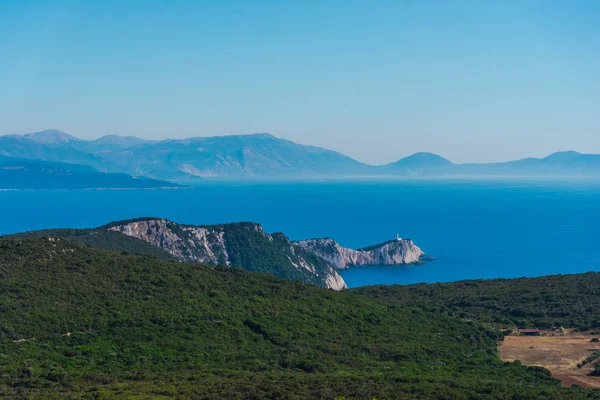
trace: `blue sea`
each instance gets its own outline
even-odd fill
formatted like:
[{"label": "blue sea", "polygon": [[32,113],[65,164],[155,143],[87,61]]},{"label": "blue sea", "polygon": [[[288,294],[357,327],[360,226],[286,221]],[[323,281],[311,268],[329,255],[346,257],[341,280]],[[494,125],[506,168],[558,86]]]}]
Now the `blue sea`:
[{"label": "blue sea", "polygon": [[239,221],[260,222],[268,232],[284,232],[292,239],[331,237],[344,246],[359,248],[392,239],[396,234],[411,239],[435,260],[419,266],[377,267],[359,267],[341,273],[350,287],[378,284],[401,284],[443,282],[467,279],[534,276],[600,271],[600,181],[567,181],[501,180],[387,181],[360,181],[207,183],[194,188],[177,190],[103,191],[0,191],[0,235],[28,230],[64,227],[94,227],[116,220],[145,216],[164,217],[181,223],[206,224]]}]

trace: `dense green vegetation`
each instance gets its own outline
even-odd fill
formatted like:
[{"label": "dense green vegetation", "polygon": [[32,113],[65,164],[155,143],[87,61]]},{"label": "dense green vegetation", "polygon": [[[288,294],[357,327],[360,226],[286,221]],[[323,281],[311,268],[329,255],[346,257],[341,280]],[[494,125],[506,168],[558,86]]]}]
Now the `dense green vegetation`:
[{"label": "dense green vegetation", "polygon": [[357,398],[531,399],[600,398],[599,392],[561,387],[544,369],[502,362],[495,356],[498,332],[478,324],[401,305],[390,305],[355,295],[351,291],[336,292],[293,281],[236,269],[163,261],[147,256],[122,255],[91,248],[62,239],[0,239],[0,397],[19,398],[173,398],[334,398],[338,396]]},{"label": "dense green vegetation", "polygon": [[389,304],[405,304],[418,306],[426,310],[481,322],[491,323],[500,327],[538,328],[544,329],[562,326],[584,330],[600,327],[600,272],[571,275],[561,275],[531,278],[465,281],[440,284],[424,284],[404,286],[376,286],[353,289],[352,292],[366,297],[383,301]]},{"label": "dense green vegetation", "polygon": [[34,231],[30,231],[7,236],[9,237],[20,238],[33,238],[54,237],[65,238],[75,242],[89,246],[114,252],[144,255],[151,255],[163,260],[176,260],[171,254],[144,241],[124,235],[120,233],[108,230],[104,227],[100,227],[95,229],[73,229],[69,228],[63,229],[53,229]]},{"label": "dense green vegetation", "polygon": [[579,364],[578,365],[579,369],[580,368],[586,365],[595,361],[600,358],[600,350],[595,350],[597,351],[592,352],[588,357]]},{"label": "dense green vegetation", "polygon": [[[271,240],[264,234],[247,234],[254,231],[257,225],[253,223],[223,225],[230,261],[232,266],[255,272],[261,272],[270,274],[280,278],[293,279],[319,286],[325,286],[324,278],[329,274],[330,264],[321,258],[299,246],[293,246],[287,237],[282,233],[275,233],[269,236],[273,239]],[[300,265],[300,258],[316,269],[316,274],[310,271]],[[292,265],[292,260],[296,260],[296,265]]]}]

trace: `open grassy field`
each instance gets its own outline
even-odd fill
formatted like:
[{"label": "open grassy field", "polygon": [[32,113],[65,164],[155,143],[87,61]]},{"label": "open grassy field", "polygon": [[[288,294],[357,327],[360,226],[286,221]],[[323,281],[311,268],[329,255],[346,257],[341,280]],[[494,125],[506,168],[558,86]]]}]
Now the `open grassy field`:
[{"label": "open grassy field", "polygon": [[594,370],[594,363],[587,364],[581,368],[576,367],[594,351],[600,349],[600,343],[589,342],[594,336],[582,334],[568,334],[563,336],[539,336],[535,337],[521,336],[507,336],[499,345],[499,357],[505,361],[514,361],[519,360],[522,364],[530,366],[539,366],[549,369],[555,378],[559,379],[567,386],[577,385],[590,388],[600,388],[600,377],[588,376]]}]

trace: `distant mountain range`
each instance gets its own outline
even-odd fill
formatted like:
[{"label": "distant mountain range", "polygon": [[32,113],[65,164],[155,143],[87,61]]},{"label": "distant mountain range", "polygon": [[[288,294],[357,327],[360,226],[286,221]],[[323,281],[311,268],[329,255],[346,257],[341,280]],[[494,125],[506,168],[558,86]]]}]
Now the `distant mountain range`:
[{"label": "distant mountain range", "polygon": [[4,157],[0,156],[0,189],[108,189],[140,189],[175,188],[181,186],[175,183],[142,177],[138,178],[122,173],[102,173],[97,171],[92,167],[85,165],[68,164],[64,163]]},{"label": "distant mountain range", "polygon": [[386,165],[375,166],[362,163],[338,152],[312,146],[302,145],[264,133],[244,135],[149,141],[131,136],[108,135],[96,140],[83,140],[55,129],[23,135],[10,135],[0,136],[0,156],[34,161],[57,162],[89,166],[103,173],[122,173],[134,176],[180,182],[191,182],[206,178],[258,178],[263,179],[284,178],[386,176],[411,177],[489,176],[600,176],[600,155],[584,154],[571,151],[555,153],[543,159],[531,158],[501,163],[477,164],[456,164],[438,155],[427,153],[418,153]]}]

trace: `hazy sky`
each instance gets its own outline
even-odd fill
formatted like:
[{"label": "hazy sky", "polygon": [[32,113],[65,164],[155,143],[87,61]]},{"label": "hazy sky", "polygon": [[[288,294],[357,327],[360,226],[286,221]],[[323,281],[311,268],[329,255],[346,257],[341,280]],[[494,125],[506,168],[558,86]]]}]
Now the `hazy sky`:
[{"label": "hazy sky", "polygon": [[600,153],[600,1],[483,1],[399,1],[251,1],[152,1],[103,0],[55,1],[0,0],[0,133],[24,133],[53,127],[88,139],[112,132],[152,139],[264,132],[303,143],[335,149],[366,162],[385,163],[418,151],[435,152],[457,162],[495,161],[542,155],[564,149]]}]

